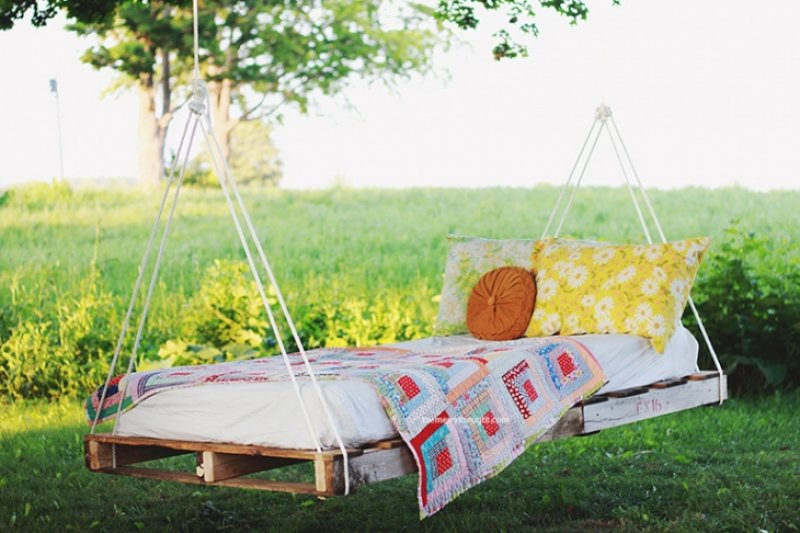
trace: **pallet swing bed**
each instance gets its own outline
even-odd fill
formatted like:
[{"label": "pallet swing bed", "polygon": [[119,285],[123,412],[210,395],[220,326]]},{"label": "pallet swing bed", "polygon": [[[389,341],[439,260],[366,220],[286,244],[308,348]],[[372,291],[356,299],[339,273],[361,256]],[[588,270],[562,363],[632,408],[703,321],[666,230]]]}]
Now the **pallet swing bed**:
[{"label": "pallet swing bed", "polygon": [[[324,496],[347,495],[359,486],[418,472],[421,517],[436,512],[463,491],[500,471],[533,443],[590,433],[699,406],[722,404],[727,397],[727,382],[705,327],[685,286],[686,297],[716,369],[702,372],[697,369],[698,343],[681,325],[657,354],[648,340],[633,334],[529,337],[508,341],[481,340],[465,335],[444,336],[381,347],[305,351],[269,261],[216,138],[207,111],[207,92],[199,73],[197,4],[194,0],[195,70],[189,113],[140,266],[105,383],[86,401],[91,430],[84,440],[86,464],[91,471],[194,484],[257,489]],[[282,357],[134,373],[136,359],[196,129],[202,130],[222,192]],[[463,259],[453,252],[460,244],[494,250],[521,250],[526,261],[537,242],[559,243],[559,236],[598,141],[604,131],[612,145],[648,245],[654,244],[637,192],[663,246],[670,246],[619,132],[609,107],[599,106],[590,129],[539,241],[458,241],[451,247],[447,270]],[[285,482],[247,475],[300,463],[313,464],[314,482]],[[125,373],[114,376],[149,264],[153,264]],[[289,354],[258,267],[265,272],[298,353]],[[195,471],[178,471],[142,463],[183,454],[195,454]],[[510,264],[507,256],[484,258],[484,270]],[[99,421],[114,418],[113,431],[97,433]],[[544,285],[537,273],[538,299],[544,299]],[[467,295],[454,307],[463,313]],[[153,249],[166,212],[154,260]]]}]

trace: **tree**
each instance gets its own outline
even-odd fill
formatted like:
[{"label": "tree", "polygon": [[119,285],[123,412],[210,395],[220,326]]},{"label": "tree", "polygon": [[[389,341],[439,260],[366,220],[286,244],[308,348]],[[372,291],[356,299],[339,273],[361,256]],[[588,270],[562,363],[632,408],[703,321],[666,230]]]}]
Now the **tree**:
[{"label": "tree", "polygon": [[[302,0],[295,2],[205,0],[200,17],[202,77],[208,80],[211,113],[214,129],[225,156],[229,157],[231,133],[240,122],[270,115],[286,103],[294,103],[304,110],[315,95],[338,93],[353,76],[388,81],[428,68],[432,50],[440,40],[433,28],[431,11],[411,3],[388,9],[382,0]],[[176,86],[187,87],[192,70],[191,53],[191,9],[156,0],[146,3],[131,1],[121,3],[115,18],[92,24],[75,23],[71,28],[83,34],[96,33],[101,43],[89,49],[82,59],[98,68],[112,68],[122,74],[121,84],[135,85],[140,99],[139,140],[140,181],[152,183],[163,174],[164,139],[171,116],[184,99],[173,95]]]},{"label": "tree", "polygon": [[68,17],[84,23],[95,23],[111,18],[122,0],[35,0],[0,0],[0,30],[7,30],[12,28],[16,22],[23,19],[26,15],[30,14],[32,24],[37,27],[43,26],[61,10],[65,10]]},{"label": "tree", "polygon": [[120,5],[116,16],[93,23],[77,23],[67,27],[81,35],[96,34],[102,42],[89,50],[80,58],[96,68],[112,68],[120,72],[119,87],[135,87],[138,95],[138,158],[140,183],[152,185],[158,183],[164,172],[163,156],[166,136],[175,106],[173,102],[173,87],[186,68],[186,56],[190,54],[191,46],[185,35],[191,32],[191,13],[168,3],[155,0],[148,2],[126,2]]},{"label": "tree", "polygon": [[[535,20],[537,9],[532,0],[438,0],[437,19],[453,23],[461,29],[475,29],[480,23],[476,8],[486,11],[503,11],[507,21],[507,26],[496,31],[493,36],[499,40],[492,50],[495,59],[512,58],[520,56],[527,56],[527,46],[519,41],[512,33],[513,32],[539,36],[539,28]],[[552,9],[557,13],[568,18],[572,25],[587,18],[589,10],[584,0],[538,0],[539,6],[544,9]],[[618,4],[621,0],[610,0],[614,4]]]},{"label": "tree", "polygon": [[[497,31],[495,35],[500,41],[493,49],[494,58],[500,59],[527,55],[527,47],[516,40],[508,29],[537,36],[539,32],[538,26],[534,21],[536,10],[531,0],[439,0],[435,16],[440,20],[450,22],[462,29],[475,29],[479,23],[479,17],[476,13],[476,8],[488,11],[505,11],[508,26]],[[81,0],[68,2],[64,0],[45,0],[40,7],[40,0],[0,0],[0,30],[11,28],[16,20],[22,19],[28,11],[32,12],[32,21],[35,26],[44,25],[60,8],[66,8],[69,17],[76,18],[79,22],[94,23],[110,17],[118,6],[127,0]],[[537,0],[542,9],[550,9],[570,19],[573,24],[586,19],[589,11],[584,0]],[[615,5],[621,0],[611,0]]]},{"label": "tree", "polygon": [[[278,150],[272,142],[271,135],[273,128],[263,120],[255,119],[240,123],[233,131],[231,137],[231,156],[228,161],[232,173],[238,184],[253,184],[272,187],[277,186],[282,178],[282,164],[279,158]],[[184,183],[202,187],[214,186],[218,179],[214,170],[208,154],[204,152],[192,161],[184,179]]]}]

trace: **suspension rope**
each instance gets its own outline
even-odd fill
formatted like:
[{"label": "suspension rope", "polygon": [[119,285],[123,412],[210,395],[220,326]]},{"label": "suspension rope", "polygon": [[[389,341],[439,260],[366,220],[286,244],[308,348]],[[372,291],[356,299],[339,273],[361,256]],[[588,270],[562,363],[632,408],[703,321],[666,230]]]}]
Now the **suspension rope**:
[{"label": "suspension rope", "polygon": [[189,121],[194,120],[191,130],[191,134],[175,189],[173,201],[166,221],[146,295],[128,365],[123,381],[123,387],[121,399],[118,405],[112,434],[116,434],[119,422],[122,416],[122,407],[128,386],[128,378],[132,371],[141,341],[158,276],[162,262],[167,240],[172,223],[189,158],[193,141],[199,121],[196,116],[190,116]]},{"label": "suspension rope", "polygon": [[[562,212],[554,236],[558,237],[574,200],[603,129],[606,129],[633,203],[647,242],[652,244],[653,240],[637,197],[622,158],[623,153],[636,182],[636,187],[642,196],[649,215],[662,242],[667,243],[665,234],[647,193],[635,167],[626,145],[619,131],[610,108],[604,105],[597,107],[594,121],[580,151],[577,159],[551,213],[542,236],[542,240],[547,236],[556,213],[560,207],[565,192],[573,180],[574,171],[578,164],[595,127],[599,123],[600,127],[597,131],[578,178],[570,195],[566,206]],[[723,404],[724,384],[724,373],[717,354],[691,295],[689,295],[688,302],[713,361],[718,375],[719,397],[719,404]],[[622,150],[621,154],[616,143],[614,133]],[[613,126],[613,134],[608,122]]]},{"label": "suspension rope", "polygon": [[193,43],[194,73],[194,79],[200,79],[199,62],[199,25],[198,4],[198,0],[193,0]]},{"label": "suspension rope", "polygon": [[[666,244],[667,240],[663,228],[640,178],[624,141],[612,115],[610,119],[632,172],[638,184],[639,189],[644,199],[647,208],[662,241]],[[724,389],[723,385],[724,373],[718,356],[691,295],[689,295],[688,302],[713,361],[718,374],[719,384],[719,404],[723,404],[723,395]]]},{"label": "suspension rope", "polygon": [[[254,243],[263,267],[275,292],[282,311],[303,361],[304,366],[330,426],[333,431],[336,442],[343,456],[343,465],[345,473],[345,494],[349,494],[349,476],[348,453],[337,427],[326,399],[319,385],[284,298],[246,207],[242,199],[227,160],[224,156],[211,123],[210,115],[206,114],[206,123],[201,121],[201,127],[216,171],[238,235],[243,247],[253,276],[272,327],[303,415],[317,451],[321,453],[321,444],[312,423],[293,370],[289,361],[286,349],[264,289],[260,275],[253,259],[251,251],[229,193],[228,185],[233,192],[251,239]],[[193,109],[197,114],[208,98],[206,86],[199,77],[199,27],[198,0],[193,0],[194,60],[194,95]],[[221,169],[220,160],[223,164]]]},{"label": "suspension rope", "polygon": [[630,179],[626,170],[618,148],[613,136],[611,130],[604,121],[604,126],[611,143],[625,181],[628,190],[647,242],[652,245],[653,241],[649,229],[644,217],[637,197],[635,193]]},{"label": "suspension rope", "polygon": [[[174,178],[179,158],[175,157],[172,162],[156,218],[151,230],[139,268],[137,276],[126,313],[123,322],[107,377],[105,381],[101,395],[99,406],[92,423],[90,433],[94,433],[99,420],[103,404],[106,398],[108,389],[118,362],[138,295],[150,257],[153,245],[160,223]],[[191,121],[187,120],[179,144],[177,154],[181,153]]]},{"label": "suspension rope", "polygon": [[561,189],[555,205],[552,209],[541,237],[542,240],[548,235],[556,213],[559,209],[565,193],[572,181],[576,170],[588,144],[593,131],[598,121],[594,120],[589,130],[577,157],[573,165],[566,181]]},{"label": "suspension rope", "polygon": [[349,454],[338,429],[326,399],[318,383],[315,373],[307,356],[272,270],[247,209],[238,191],[238,187],[225,158],[221,156],[221,147],[212,128],[204,123],[201,126],[222,188],[240,240],[244,248],[247,259],[254,277],[271,325],[276,335],[276,339],[296,395],[319,453],[321,449],[321,445],[308,416],[304,399],[301,394],[280,333],[269,302],[264,291],[262,283],[235,207],[230,197],[229,186],[237,200],[238,207],[252,240],[257,248],[262,264],[268,275],[290,329],[314,391],[318,398],[324,414],[333,432],[335,440],[343,458],[344,482],[344,494],[349,494],[350,487],[349,470]]},{"label": "suspension rope", "polygon": [[[554,237],[559,237],[564,223],[569,212],[572,206],[577,192],[582,182],[589,163],[591,159],[602,131],[602,123],[600,127],[597,131],[595,137],[574,187],[573,187],[567,203],[561,215],[560,220],[555,232]],[[600,119],[596,119],[597,122]]]},{"label": "suspension rope", "polygon": [[290,378],[296,395],[300,401],[301,410],[313,440],[317,451],[321,452],[321,444],[318,439],[304,402],[294,373],[291,366],[281,333],[268,300],[264,286],[254,261],[250,246],[246,238],[237,212],[230,195],[228,178],[220,166],[217,155],[213,149],[213,143],[210,139],[209,129],[204,122],[200,124],[203,132],[215,171],[218,177],[236,232],[241,244],[263,305]]}]

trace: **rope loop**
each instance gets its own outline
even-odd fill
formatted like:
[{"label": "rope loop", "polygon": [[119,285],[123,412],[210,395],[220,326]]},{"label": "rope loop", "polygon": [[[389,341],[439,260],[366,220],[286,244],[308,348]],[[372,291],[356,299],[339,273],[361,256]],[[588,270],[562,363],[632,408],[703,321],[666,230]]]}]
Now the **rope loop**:
[{"label": "rope loop", "polygon": [[609,118],[611,118],[613,115],[611,108],[604,104],[602,104],[596,108],[595,116],[595,120],[600,120],[604,122]]},{"label": "rope loop", "polygon": [[197,76],[192,83],[192,96],[189,105],[190,110],[196,115],[201,116],[206,113],[206,104],[208,100],[208,91],[206,83]]}]

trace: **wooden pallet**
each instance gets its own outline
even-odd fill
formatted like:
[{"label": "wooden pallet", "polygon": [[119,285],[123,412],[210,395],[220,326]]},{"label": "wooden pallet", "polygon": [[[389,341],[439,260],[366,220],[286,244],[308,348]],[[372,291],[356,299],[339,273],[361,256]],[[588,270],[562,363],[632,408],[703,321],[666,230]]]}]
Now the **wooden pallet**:
[{"label": "wooden pallet", "polygon": [[[125,437],[103,433],[84,436],[86,466],[92,471],[193,484],[256,489],[327,496],[344,493],[343,458],[340,450],[315,451],[282,449],[262,446],[168,440],[139,437]],[[676,380],[665,381],[594,397],[571,408],[555,426],[536,441],[541,442],[590,433],[695,407],[720,403],[719,375],[715,372],[702,372]],[[363,448],[348,450],[351,491],[360,486],[409,474],[417,471],[413,455],[400,438],[371,444]],[[243,476],[299,463],[313,463],[315,483],[287,482]],[[194,473],[138,465],[145,462],[183,454],[195,454],[196,466]],[[727,378],[722,375],[722,400],[727,399]]]}]

